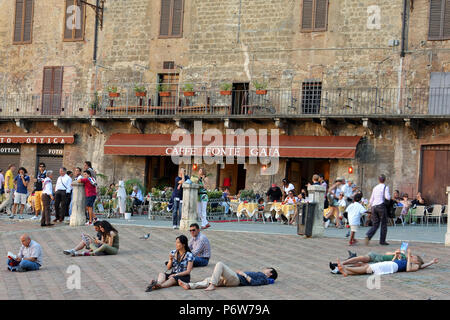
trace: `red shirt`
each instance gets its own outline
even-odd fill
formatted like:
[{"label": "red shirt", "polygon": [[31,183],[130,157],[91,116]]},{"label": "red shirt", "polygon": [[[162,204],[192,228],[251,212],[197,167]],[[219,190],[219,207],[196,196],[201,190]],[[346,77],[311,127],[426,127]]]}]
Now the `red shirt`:
[{"label": "red shirt", "polygon": [[80,182],[84,183],[85,189],[85,196],[87,197],[96,196],[97,194],[96,190],[96,186],[94,186],[87,178],[83,178],[79,180]]}]

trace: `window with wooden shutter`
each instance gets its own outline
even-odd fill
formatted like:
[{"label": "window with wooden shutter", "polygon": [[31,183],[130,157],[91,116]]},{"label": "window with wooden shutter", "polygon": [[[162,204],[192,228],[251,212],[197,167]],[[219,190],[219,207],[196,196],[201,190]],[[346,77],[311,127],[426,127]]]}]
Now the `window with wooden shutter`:
[{"label": "window with wooden shutter", "polygon": [[450,0],[430,0],[429,25],[429,29],[428,40],[446,40],[450,39]]},{"label": "window with wooden shutter", "polygon": [[27,44],[32,42],[32,36],[33,14],[33,6],[34,0],[16,0],[15,10],[14,25],[13,44]]},{"label": "window with wooden shutter", "polygon": [[41,111],[43,115],[59,115],[61,111],[62,84],[63,80],[63,67],[44,67],[43,78],[42,103],[42,107]]},{"label": "window with wooden shutter", "polygon": [[302,15],[301,31],[305,32],[320,31],[327,31],[328,15],[328,0],[303,0]]},{"label": "window with wooden shutter", "polygon": [[184,4],[184,0],[161,0],[161,5],[160,28],[160,38],[177,37],[182,37],[183,26]]},{"label": "window with wooden shutter", "polygon": [[84,40],[85,20],[85,4],[78,0],[66,0],[65,6],[64,25],[64,41],[80,41]]}]

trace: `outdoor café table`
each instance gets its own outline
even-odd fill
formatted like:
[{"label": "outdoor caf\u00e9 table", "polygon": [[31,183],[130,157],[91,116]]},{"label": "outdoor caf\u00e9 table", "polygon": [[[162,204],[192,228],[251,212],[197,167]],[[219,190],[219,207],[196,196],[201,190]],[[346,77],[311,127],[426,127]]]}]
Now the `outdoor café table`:
[{"label": "outdoor caf\u00e9 table", "polygon": [[240,202],[238,207],[237,210],[237,215],[239,218],[244,214],[245,214],[249,217],[252,218],[255,213],[258,212],[258,205],[257,203],[241,202]]},{"label": "outdoor caf\u00e9 table", "polygon": [[238,212],[238,208],[240,203],[239,200],[230,200],[229,205],[230,203],[230,207],[232,212],[236,212],[236,213]]},{"label": "outdoor caf\u00e9 table", "polygon": [[288,220],[290,216],[295,214],[296,205],[292,204],[282,204],[282,202],[270,202],[269,201],[268,206],[270,206],[269,212],[275,211],[275,218],[278,219],[280,218],[280,213],[284,215]]}]

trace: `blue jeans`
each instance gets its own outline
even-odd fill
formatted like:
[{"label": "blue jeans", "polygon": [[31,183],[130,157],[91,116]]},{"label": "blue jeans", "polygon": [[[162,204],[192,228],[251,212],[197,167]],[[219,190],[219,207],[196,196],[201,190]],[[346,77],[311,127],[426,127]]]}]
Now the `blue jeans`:
[{"label": "blue jeans", "polygon": [[39,270],[40,266],[38,263],[27,260],[21,260],[21,262],[16,266],[10,266],[10,263],[14,261],[15,260],[7,259],[7,261],[8,269],[11,271],[16,271],[17,269],[21,269],[27,271],[32,271]]},{"label": "blue jeans", "polygon": [[202,267],[207,266],[209,262],[209,258],[199,257],[195,257],[194,260],[193,267]]},{"label": "blue jeans", "polygon": [[181,200],[175,200],[174,198],[173,210],[172,208],[173,218],[173,226],[179,226],[182,214],[182,202],[179,201]]},{"label": "blue jeans", "polygon": [[221,205],[224,207],[225,211],[225,214],[229,214],[228,213],[230,209],[230,207],[229,203],[224,201],[223,203],[222,201]]}]

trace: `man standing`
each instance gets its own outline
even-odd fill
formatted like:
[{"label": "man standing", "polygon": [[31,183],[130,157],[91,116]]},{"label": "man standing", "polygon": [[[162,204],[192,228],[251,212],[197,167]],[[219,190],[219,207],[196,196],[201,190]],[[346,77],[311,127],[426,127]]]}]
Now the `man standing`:
[{"label": "man standing", "polygon": [[354,186],[352,181],[351,180],[347,180],[345,185],[342,188],[342,190],[344,194],[345,200],[349,203],[353,201]]},{"label": "man standing", "polygon": [[191,251],[194,256],[194,260],[193,267],[202,267],[208,265],[211,254],[211,250],[209,241],[205,235],[200,232],[200,226],[196,223],[190,224],[190,232],[192,237],[189,243],[189,247]]},{"label": "man standing", "polygon": [[4,170],[0,169],[0,201],[3,201],[4,188],[4,184],[5,180],[4,178],[3,171]]},{"label": "man standing", "polygon": [[5,182],[4,186],[6,198],[5,199],[0,206],[0,210],[1,212],[4,208],[5,209],[7,214],[11,216],[12,216],[11,208],[13,204],[13,196],[15,191],[14,188],[14,172],[16,168],[14,164],[9,164],[7,172],[6,170],[5,178]]},{"label": "man standing", "polygon": [[42,163],[39,163],[39,170],[36,176],[35,190],[34,195],[35,193],[35,214],[36,215],[31,218],[33,220],[37,220],[40,212],[43,212],[42,194],[43,186],[43,181],[45,180],[47,172],[45,163],[40,162]]},{"label": "man standing", "polygon": [[28,189],[27,189],[30,178],[27,174],[26,168],[20,167],[18,171],[18,175],[14,179],[16,190],[14,194],[14,204],[12,212],[12,216],[9,218],[13,218],[17,210],[17,205],[20,205],[19,216],[20,219],[23,219],[23,216],[22,216],[24,208],[27,203],[27,199]]},{"label": "man standing", "polygon": [[385,203],[385,199],[390,201],[389,187],[385,185],[386,176],[383,174],[381,174],[378,179],[380,184],[374,187],[370,200],[370,205],[372,209],[372,213],[371,218],[373,225],[366,235],[365,242],[367,246],[381,224],[380,237],[380,245],[390,245],[386,242],[387,230],[387,209]]},{"label": "man standing", "polygon": [[46,174],[48,176],[44,179],[43,183],[42,200],[43,208],[41,218],[41,225],[42,227],[47,226],[52,226],[51,221],[51,216],[50,206],[51,200],[54,200],[53,191],[52,185],[53,171],[49,170]]},{"label": "man standing", "polygon": [[53,222],[63,222],[66,215],[68,215],[68,204],[67,200],[68,198],[67,194],[71,192],[71,188],[72,180],[67,174],[66,168],[62,167],[59,171],[60,175],[57,180],[55,191],[55,214],[56,216]]},{"label": "man standing", "polygon": [[[178,229],[180,223],[182,212],[183,189],[182,185],[189,177],[184,174],[184,168],[180,168],[179,171],[178,175],[175,179],[175,184],[173,192],[173,197],[174,202],[172,212],[173,210],[173,229]],[[194,264],[195,266],[195,261]]]},{"label": "man standing", "polygon": [[22,245],[17,257],[8,257],[8,270],[13,271],[22,272],[38,270],[42,265],[42,251],[41,247],[38,243],[31,239],[29,235],[23,234],[20,238]]}]

